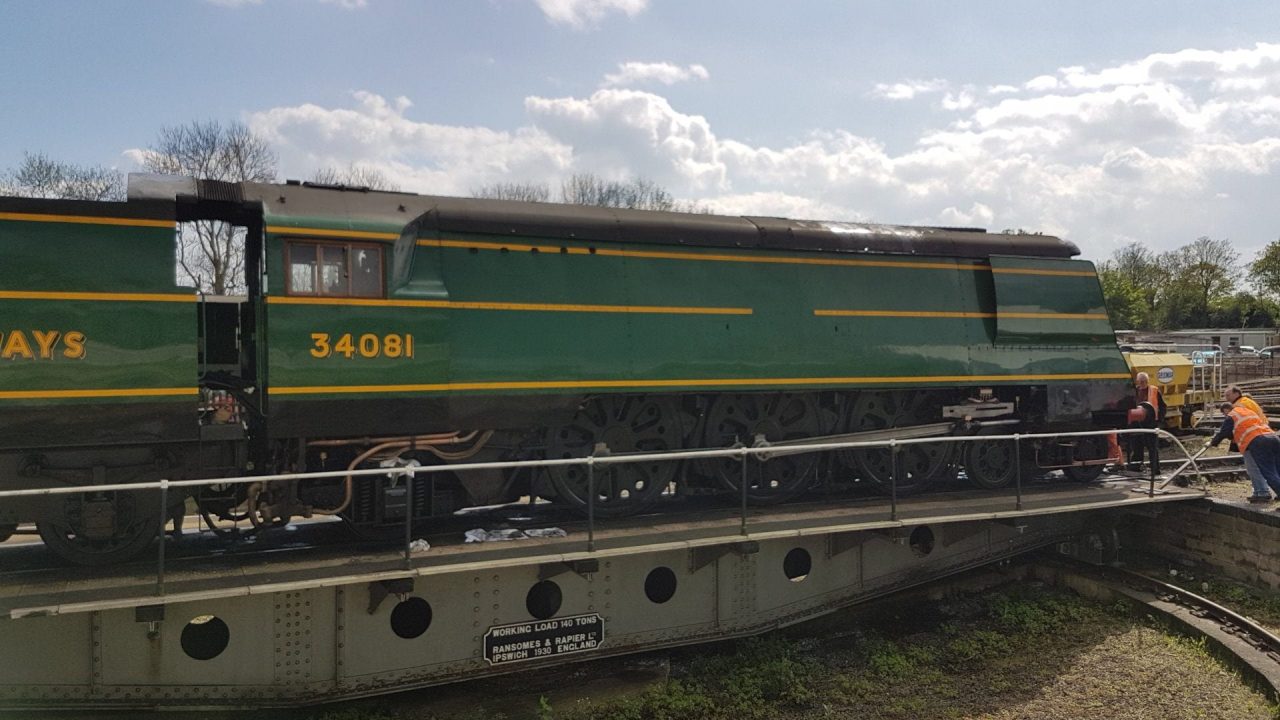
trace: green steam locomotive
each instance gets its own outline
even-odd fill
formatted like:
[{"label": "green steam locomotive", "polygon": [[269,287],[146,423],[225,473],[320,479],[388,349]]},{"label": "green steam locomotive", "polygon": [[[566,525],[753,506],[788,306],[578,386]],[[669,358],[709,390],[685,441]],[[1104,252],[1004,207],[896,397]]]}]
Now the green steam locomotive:
[{"label": "green steam locomotive", "polygon": [[[0,500],[0,536],[33,521],[49,549],[76,564],[121,561],[142,552],[160,533],[159,496],[148,492],[93,492],[91,486],[122,482],[590,455],[842,438],[921,437],[1002,429],[1053,432],[1120,425],[1130,377],[1113,337],[1095,269],[1072,244],[1048,236],[959,229],[686,214],[427,196],[308,184],[235,184],[157,176],[131,176],[127,203],[0,198],[0,490],[75,485],[86,493]],[[584,509],[590,497],[584,468],[418,474],[408,489],[401,475],[204,486],[190,496],[211,522],[235,520],[266,528],[300,515],[337,514],[365,532],[452,513],[460,508],[538,496]],[[783,502],[821,483],[859,481],[910,492],[960,471],[981,488],[1008,484],[1019,461],[1095,478],[1107,455],[1104,441],[1036,442],[1018,459],[1007,441],[910,445],[894,466],[886,449],[780,455],[751,463],[746,495],[754,503]],[[616,465],[596,478],[593,508],[600,517],[650,511],[664,496],[741,491],[737,462],[700,460]],[[174,238],[192,223],[234,225],[243,239],[244,296],[212,297],[175,285]],[[189,498],[172,493],[174,516]]]}]

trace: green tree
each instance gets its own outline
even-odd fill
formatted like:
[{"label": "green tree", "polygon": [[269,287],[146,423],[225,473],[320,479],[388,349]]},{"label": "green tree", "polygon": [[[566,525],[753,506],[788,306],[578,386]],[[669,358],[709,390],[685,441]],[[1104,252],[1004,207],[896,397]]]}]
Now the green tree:
[{"label": "green tree", "polygon": [[1104,262],[1099,267],[1099,275],[1110,321],[1115,329],[1149,329],[1151,321],[1151,308],[1143,288],[1137,285],[1123,273],[1116,269],[1111,262]]},{"label": "green tree", "polygon": [[1239,255],[1229,240],[1216,240],[1203,236],[1191,243],[1161,255],[1158,263],[1166,273],[1160,304],[1170,306],[1158,309],[1157,318],[1162,319],[1168,329],[1180,327],[1204,327],[1210,325],[1210,311],[1213,300],[1229,295],[1234,291],[1239,270]]},{"label": "green tree", "polygon": [[1253,284],[1262,292],[1274,296],[1280,296],[1280,239],[1267,245],[1255,258],[1249,266]]},{"label": "green tree", "polygon": [[1275,327],[1280,314],[1280,308],[1274,300],[1247,292],[1238,292],[1232,295],[1216,299],[1211,308],[1209,324],[1214,327],[1231,328],[1260,328]]},{"label": "green tree", "polygon": [[1098,270],[1111,321],[1115,328],[1148,330],[1154,327],[1158,302],[1168,274],[1160,263],[1159,257],[1142,243],[1133,242],[1116,249],[1110,259],[1100,264]]}]

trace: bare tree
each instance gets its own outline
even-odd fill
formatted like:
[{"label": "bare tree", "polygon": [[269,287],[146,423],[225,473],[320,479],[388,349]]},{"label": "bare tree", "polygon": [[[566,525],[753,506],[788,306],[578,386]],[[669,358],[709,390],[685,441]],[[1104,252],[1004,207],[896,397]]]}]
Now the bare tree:
[{"label": "bare tree", "polygon": [[[267,142],[240,123],[224,125],[216,121],[198,122],[162,128],[155,143],[145,154],[144,167],[153,172],[229,182],[270,182],[275,180],[277,157]],[[194,285],[215,295],[233,293],[244,290],[244,233],[221,221],[197,221],[185,224],[179,236],[179,270]]]},{"label": "bare tree", "polygon": [[[651,210],[692,213],[709,213],[707,209],[695,202],[675,200],[669,192],[654,182],[641,178],[619,181],[607,180],[591,173],[580,173],[572,175],[561,183],[558,201],[562,203],[602,207]],[[472,196],[479,198],[537,202],[547,202],[552,195],[549,186],[542,183],[500,182],[480,187],[471,191]]]},{"label": "bare tree", "polygon": [[1109,262],[1113,270],[1126,281],[1138,287],[1145,288],[1153,284],[1158,285],[1162,277],[1167,271],[1160,266],[1158,257],[1141,242],[1130,242],[1114,251]]},{"label": "bare tree", "polygon": [[318,184],[344,186],[355,188],[364,188],[377,191],[399,191],[400,187],[379,170],[369,166],[353,164],[344,169],[333,167],[327,167],[316,171],[310,181]]},{"label": "bare tree", "polygon": [[106,201],[119,201],[125,199],[125,184],[123,174],[114,169],[101,166],[81,166],[54,160],[43,153],[24,153],[23,160],[16,168],[0,173],[0,194],[34,198]]},{"label": "bare tree", "polygon": [[535,183],[501,182],[480,187],[472,190],[472,195],[477,198],[520,201],[529,202],[547,202],[550,197],[550,188],[545,184]]},{"label": "bare tree", "polygon": [[652,181],[640,178],[623,181],[607,180],[590,173],[579,173],[571,176],[561,184],[562,201],[571,204],[587,205],[603,207],[668,211],[675,209],[676,202],[670,193]]}]

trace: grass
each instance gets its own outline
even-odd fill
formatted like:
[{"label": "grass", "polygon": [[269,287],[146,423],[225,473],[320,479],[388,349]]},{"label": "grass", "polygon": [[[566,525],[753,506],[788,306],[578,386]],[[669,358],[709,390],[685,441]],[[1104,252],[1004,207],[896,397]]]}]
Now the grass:
[{"label": "grass", "polygon": [[1237,583],[1217,578],[1213,578],[1204,581],[1198,586],[1192,589],[1215,601],[1226,605],[1240,614],[1246,615],[1273,632],[1280,632],[1280,594],[1272,592],[1260,592]]}]

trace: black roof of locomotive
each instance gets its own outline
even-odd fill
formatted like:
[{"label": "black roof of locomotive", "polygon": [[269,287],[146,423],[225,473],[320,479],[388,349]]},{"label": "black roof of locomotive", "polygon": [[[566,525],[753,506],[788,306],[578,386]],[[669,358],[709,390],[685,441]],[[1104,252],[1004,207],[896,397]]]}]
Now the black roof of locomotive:
[{"label": "black roof of locomotive", "polygon": [[446,197],[294,183],[284,185],[243,183],[244,199],[262,201],[268,217],[341,217],[353,222],[389,222],[404,226],[416,220],[420,229],[451,232],[648,244],[984,258],[994,255],[1060,258],[1071,258],[1080,252],[1075,244],[1050,235],[1019,233],[991,233],[977,229],[891,225],[848,222],[800,220],[773,217],[717,215],[606,208],[564,204]]}]

